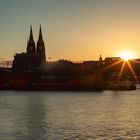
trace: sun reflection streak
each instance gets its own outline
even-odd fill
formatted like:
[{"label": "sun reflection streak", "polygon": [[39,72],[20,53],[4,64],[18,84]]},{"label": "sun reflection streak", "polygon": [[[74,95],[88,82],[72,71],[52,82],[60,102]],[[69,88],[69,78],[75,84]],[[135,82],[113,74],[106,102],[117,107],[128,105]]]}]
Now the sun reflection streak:
[{"label": "sun reflection streak", "polygon": [[140,61],[134,60],[132,58],[131,62],[132,61],[136,63],[140,64]]},{"label": "sun reflection streak", "polygon": [[118,60],[118,61],[109,65],[104,68],[104,70],[108,70],[109,69],[122,62],[124,61],[122,60]]},{"label": "sun reflection streak", "polygon": [[135,72],[133,68],[132,67],[131,63],[128,61],[125,62],[127,63],[130,70],[132,74],[134,79],[135,79],[136,83],[139,83]]},{"label": "sun reflection streak", "polygon": [[125,62],[124,60],[121,66],[121,67],[118,78],[117,82],[119,83],[121,79],[124,69],[124,68],[126,64],[126,60]]},{"label": "sun reflection streak", "polygon": [[[117,81],[118,82],[120,82],[121,78],[125,68],[125,67],[127,63],[129,70],[130,68],[130,72],[132,73],[133,78],[134,78],[136,83],[139,83],[137,77],[137,76],[130,62],[130,60],[122,60],[118,60],[118,61],[108,65],[102,69],[102,72],[112,68],[113,67],[121,63],[122,61],[122,63],[119,74]],[[131,60],[132,61],[133,61],[140,64],[140,62],[135,60]]]}]

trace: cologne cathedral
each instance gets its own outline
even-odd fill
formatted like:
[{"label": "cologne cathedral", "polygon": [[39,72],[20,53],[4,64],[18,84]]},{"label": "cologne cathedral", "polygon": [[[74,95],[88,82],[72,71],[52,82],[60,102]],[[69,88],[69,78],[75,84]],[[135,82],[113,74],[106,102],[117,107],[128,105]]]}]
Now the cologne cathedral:
[{"label": "cologne cathedral", "polygon": [[37,43],[37,44],[36,46],[34,40],[33,36],[32,25],[30,28],[30,32],[29,39],[27,43],[27,48],[26,52],[22,53],[19,53],[14,56],[13,67],[14,70],[38,70],[42,69],[45,65],[46,61],[45,49],[45,45],[43,39],[41,27],[40,25],[39,35]]}]

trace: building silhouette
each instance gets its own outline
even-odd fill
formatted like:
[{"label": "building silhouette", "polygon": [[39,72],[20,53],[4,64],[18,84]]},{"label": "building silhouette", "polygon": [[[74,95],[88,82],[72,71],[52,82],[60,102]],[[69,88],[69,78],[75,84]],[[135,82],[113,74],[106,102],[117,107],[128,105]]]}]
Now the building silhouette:
[{"label": "building silhouette", "polygon": [[33,36],[32,26],[30,27],[30,31],[29,40],[27,42],[27,47],[26,52],[21,53],[17,53],[14,57],[14,60],[12,66],[14,70],[38,70],[42,69],[45,65],[46,61],[45,46],[45,43],[44,43],[42,34],[41,25],[40,25],[38,41],[37,40],[37,45],[35,45],[35,42]]}]

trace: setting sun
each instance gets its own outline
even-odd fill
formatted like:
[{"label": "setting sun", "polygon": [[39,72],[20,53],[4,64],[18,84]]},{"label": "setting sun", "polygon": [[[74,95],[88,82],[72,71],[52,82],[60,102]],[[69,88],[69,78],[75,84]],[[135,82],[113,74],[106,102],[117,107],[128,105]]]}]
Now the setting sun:
[{"label": "setting sun", "polygon": [[121,52],[119,56],[124,60],[126,61],[131,59],[135,59],[136,57],[132,52],[126,51],[122,51],[124,52]]}]

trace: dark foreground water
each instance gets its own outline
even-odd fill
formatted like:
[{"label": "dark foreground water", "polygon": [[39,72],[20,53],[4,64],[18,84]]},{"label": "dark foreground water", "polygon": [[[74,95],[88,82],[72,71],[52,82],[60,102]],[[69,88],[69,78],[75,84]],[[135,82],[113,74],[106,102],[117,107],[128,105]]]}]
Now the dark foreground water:
[{"label": "dark foreground water", "polygon": [[140,139],[140,89],[135,91],[126,91],[114,92],[110,91],[98,92],[25,92],[3,91],[0,92],[0,140],[61,140],[65,139],[70,140],[77,140],[108,139],[116,139],[120,140],[125,139]]}]

